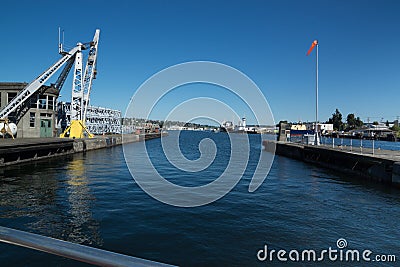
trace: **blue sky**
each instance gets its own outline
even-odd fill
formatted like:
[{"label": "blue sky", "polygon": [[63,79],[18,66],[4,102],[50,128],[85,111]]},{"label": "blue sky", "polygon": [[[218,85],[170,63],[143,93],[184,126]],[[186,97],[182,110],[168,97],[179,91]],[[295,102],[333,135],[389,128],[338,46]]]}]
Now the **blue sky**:
[{"label": "blue sky", "polygon": [[[298,121],[314,121],[315,115],[315,53],[306,58],[306,52],[314,39],[319,39],[320,105],[319,118],[324,121],[338,108],[345,115],[353,113],[365,120],[394,120],[400,113],[398,102],[400,94],[400,12],[400,1],[369,1],[361,0],[311,1],[70,1],[9,1],[2,3],[0,21],[1,42],[0,81],[31,81],[58,59],[58,26],[65,30],[65,44],[72,46],[79,41],[91,41],[96,27],[101,29],[98,64],[98,77],[94,84],[91,97],[93,105],[125,110],[132,95],[143,82],[162,69],[180,63],[196,60],[209,60],[229,65],[243,72],[257,84],[268,101],[276,121],[283,120]],[[61,100],[70,100],[71,82],[64,85]]]}]

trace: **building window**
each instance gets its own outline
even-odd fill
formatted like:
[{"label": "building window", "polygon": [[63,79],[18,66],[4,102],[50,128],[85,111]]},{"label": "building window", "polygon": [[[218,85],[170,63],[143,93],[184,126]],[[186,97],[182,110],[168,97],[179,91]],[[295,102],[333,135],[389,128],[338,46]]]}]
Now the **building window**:
[{"label": "building window", "polygon": [[8,102],[6,103],[9,103],[17,94],[18,93],[10,92],[8,94]]},{"label": "building window", "polygon": [[47,96],[45,95],[39,95],[39,99],[38,103],[39,105],[39,109],[47,109]]},{"label": "building window", "polygon": [[51,118],[52,116],[52,114],[46,113],[40,113],[40,117]]},{"label": "building window", "polygon": [[54,110],[54,97],[52,96],[48,96],[48,109]]},{"label": "building window", "polygon": [[31,95],[30,102],[30,107],[33,108],[37,108],[37,101],[38,103],[37,98],[38,100],[37,95],[33,95],[32,97]]},{"label": "building window", "polygon": [[34,112],[30,112],[30,127],[35,127],[35,113]]}]

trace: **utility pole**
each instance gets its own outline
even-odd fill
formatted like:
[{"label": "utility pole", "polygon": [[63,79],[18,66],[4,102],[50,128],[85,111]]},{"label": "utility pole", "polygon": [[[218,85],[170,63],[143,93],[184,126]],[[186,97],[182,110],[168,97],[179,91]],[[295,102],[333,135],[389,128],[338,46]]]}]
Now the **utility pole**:
[{"label": "utility pole", "polygon": [[316,47],[316,104],[315,123],[315,132],[314,145],[318,146],[321,143],[319,143],[318,124],[318,40],[314,40],[311,46],[306,55],[308,56],[310,54],[314,47]]}]

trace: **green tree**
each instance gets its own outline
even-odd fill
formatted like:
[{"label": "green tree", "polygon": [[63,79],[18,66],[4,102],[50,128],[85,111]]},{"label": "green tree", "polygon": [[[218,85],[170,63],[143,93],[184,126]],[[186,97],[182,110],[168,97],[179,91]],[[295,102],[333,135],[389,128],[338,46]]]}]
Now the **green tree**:
[{"label": "green tree", "polygon": [[374,125],[379,125],[379,122],[378,121],[374,121],[373,124]]},{"label": "green tree", "polygon": [[400,126],[398,126],[394,125],[394,126],[390,128],[393,132],[394,131],[399,132],[400,130]]},{"label": "green tree", "polygon": [[348,129],[353,129],[361,127],[364,123],[363,122],[360,118],[361,117],[354,117],[356,116],[352,113],[351,113],[347,115],[347,120],[346,118]]},{"label": "green tree", "polygon": [[347,121],[346,119],[349,128],[352,129],[354,129],[356,126],[356,119],[354,114],[352,113],[347,115]]},{"label": "green tree", "polygon": [[357,117],[355,123],[356,127],[360,127],[363,126],[364,123],[363,122],[360,118],[361,117]]},{"label": "green tree", "polygon": [[394,125],[390,128],[393,132],[394,130],[395,135],[399,138],[400,138],[400,126],[398,125]]},{"label": "green tree", "polygon": [[331,119],[330,117],[328,123],[332,123],[333,125],[334,130],[343,130],[343,128],[342,115],[338,109],[336,109],[334,114],[333,112]]}]

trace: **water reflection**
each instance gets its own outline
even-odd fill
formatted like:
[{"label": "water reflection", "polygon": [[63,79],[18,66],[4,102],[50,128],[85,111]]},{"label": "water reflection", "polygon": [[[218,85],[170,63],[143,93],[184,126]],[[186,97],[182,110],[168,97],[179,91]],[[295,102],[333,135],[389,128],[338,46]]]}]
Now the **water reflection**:
[{"label": "water reflection", "polygon": [[84,160],[81,155],[74,155],[74,157],[48,161],[27,165],[0,169],[0,225],[22,230],[81,244],[102,246],[103,242],[99,232],[99,222],[93,218],[92,209],[95,199],[88,186],[89,180],[85,173]]},{"label": "water reflection", "polygon": [[56,198],[57,180],[50,175],[43,174],[41,175],[33,174],[29,175],[19,176],[17,170],[3,170],[0,175],[0,218],[35,217],[41,217],[45,214],[47,209],[52,206]]},{"label": "water reflection", "polygon": [[99,223],[92,218],[91,206],[95,199],[91,193],[88,184],[88,178],[85,171],[84,159],[76,159],[68,164],[67,173],[68,179],[66,188],[68,196],[69,208],[69,213],[71,216],[67,240],[78,243],[102,245],[102,240],[99,234]]}]

